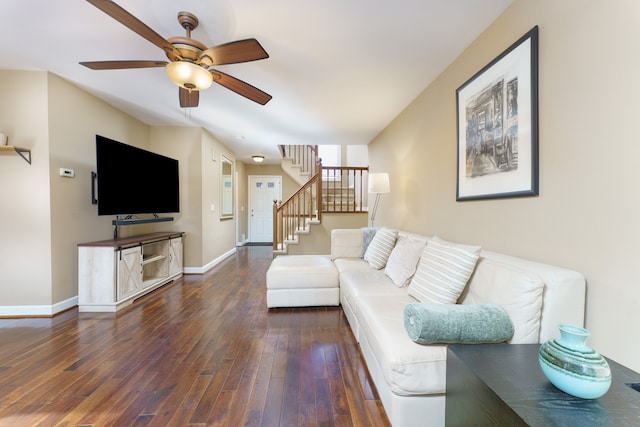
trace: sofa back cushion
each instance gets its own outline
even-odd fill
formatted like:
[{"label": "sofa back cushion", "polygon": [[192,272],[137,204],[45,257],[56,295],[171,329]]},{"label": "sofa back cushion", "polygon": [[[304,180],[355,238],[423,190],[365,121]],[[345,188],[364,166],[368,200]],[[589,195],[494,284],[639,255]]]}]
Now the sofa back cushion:
[{"label": "sofa back cushion", "polygon": [[540,277],[534,273],[521,269],[516,266],[485,258],[480,258],[467,287],[458,301],[463,304],[498,304],[506,310],[514,325],[514,334],[509,343],[539,343],[540,322],[542,306],[544,283]]},{"label": "sofa back cushion", "polygon": [[363,258],[370,244],[375,236],[376,232],[382,227],[376,227],[373,226],[369,227],[362,227],[362,253],[359,257]]},{"label": "sofa back cushion", "polygon": [[397,237],[397,231],[383,227],[376,232],[364,255],[364,260],[368,262],[373,268],[380,269],[384,268],[391,253],[395,245]]},{"label": "sofa back cushion", "polygon": [[344,258],[362,258],[363,254],[363,230],[358,228],[359,229],[333,229],[331,232],[331,259]]},{"label": "sofa back cushion", "polygon": [[408,288],[408,293],[419,301],[424,302],[448,304],[453,304],[457,301],[472,273],[479,257],[481,248],[477,246],[464,245],[445,241],[435,236],[426,246],[420,259],[417,270]]},{"label": "sofa back cushion", "polygon": [[414,236],[399,233],[396,244],[389,257],[385,269],[385,273],[393,282],[396,286],[400,287],[408,285],[416,270],[418,262],[422,254],[427,243],[426,238],[421,238]]}]

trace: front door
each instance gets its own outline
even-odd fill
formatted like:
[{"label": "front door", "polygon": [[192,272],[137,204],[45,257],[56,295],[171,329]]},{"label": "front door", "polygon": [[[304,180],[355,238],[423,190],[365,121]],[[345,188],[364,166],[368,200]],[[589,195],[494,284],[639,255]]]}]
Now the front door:
[{"label": "front door", "polygon": [[281,186],[281,176],[249,176],[249,241],[254,243],[273,242],[273,200],[281,200],[282,195]]}]

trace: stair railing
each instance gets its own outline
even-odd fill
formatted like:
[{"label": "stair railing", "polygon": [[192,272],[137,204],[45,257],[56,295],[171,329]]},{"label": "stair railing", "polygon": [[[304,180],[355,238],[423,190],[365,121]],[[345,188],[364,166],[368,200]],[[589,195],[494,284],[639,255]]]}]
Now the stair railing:
[{"label": "stair railing", "polygon": [[368,167],[326,166],[322,166],[323,188],[323,196],[322,211],[327,212],[357,213],[366,211],[366,202],[367,198],[366,185]]},{"label": "stair railing", "polygon": [[274,200],[273,211],[273,251],[284,250],[286,241],[294,239],[297,233],[301,230],[306,230],[312,220],[320,220],[322,209],[321,203],[322,197],[322,166],[320,161],[318,160],[315,173],[310,180],[306,183],[284,202],[276,200]]},{"label": "stair railing", "polygon": [[307,230],[312,221],[320,221],[323,212],[342,213],[359,213],[367,211],[366,184],[369,167],[322,166],[321,159],[317,158],[315,172],[311,179],[285,201],[274,200],[273,211],[273,251],[284,251],[287,241],[295,240],[298,232]]}]

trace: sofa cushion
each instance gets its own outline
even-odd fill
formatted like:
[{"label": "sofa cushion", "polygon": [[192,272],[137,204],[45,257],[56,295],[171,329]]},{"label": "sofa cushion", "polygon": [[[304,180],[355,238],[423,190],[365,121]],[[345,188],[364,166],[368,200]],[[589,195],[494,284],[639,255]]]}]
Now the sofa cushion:
[{"label": "sofa cushion", "polygon": [[408,285],[416,270],[419,259],[427,243],[427,240],[401,234],[399,234],[396,244],[389,257],[385,269],[385,273],[393,282],[396,286],[400,287]]},{"label": "sofa cushion", "polygon": [[404,309],[404,325],[410,338],[420,344],[449,343],[497,343],[509,340],[514,335],[514,327],[505,309],[498,305],[492,304],[471,304],[467,305],[451,304],[413,303],[406,305]]},{"label": "sofa cushion", "polygon": [[467,288],[461,296],[459,301],[463,304],[498,304],[506,310],[514,326],[514,334],[509,343],[539,343],[539,334],[544,284],[541,278],[535,274],[512,265],[489,259],[481,258],[478,262],[475,270]]},{"label": "sofa cushion", "polygon": [[381,227],[375,227],[371,226],[373,227],[364,227],[360,230],[362,230],[362,246],[363,250],[361,255],[360,253],[360,257],[363,258],[370,244],[375,236],[375,235],[380,228]]},{"label": "sofa cushion", "polygon": [[334,260],[334,264],[340,274],[347,272],[356,271],[368,271],[375,270],[369,264],[369,263],[360,258],[338,258]]},{"label": "sofa cushion", "polygon": [[409,294],[418,300],[424,302],[452,304],[457,301],[474,269],[480,253],[480,247],[465,245],[445,241],[435,236],[426,246],[421,257],[417,270],[408,288]]},{"label": "sofa cushion", "polygon": [[403,314],[404,307],[415,300],[409,296],[404,288],[396,289],[405,291],[403,295],[389,296],[363,296],[357,300],[361,340],[365,340],[382,371],[384,378],[392,392],[399,395],[418,395],[444,393],[446,388],[446,344],[435,344],[426,346],[414,342],[408,337],[404,327]]},{"label": "sofa cushion", "polygon": [[[389,278],[385,275],[383,271],[368,267],[368,269],[353,270],[340,274],[340,287],[343,301],[345,298],[354,311],[357,311],[357,303],[358,299],[368,295],[391,296],[407,296],[406,289],[395,287]],[[411,298],[411,301],[415,302],[415,300]]]},{"label": "sofa cushion", "polygon": [[397,237],[397,231],[383,227],[376,232],[364,255],[364,259],[373,267],[377,269],[381,269],[385,267],[388,258],[395,245]]},{"label": "sofa cushion", "polygon": [[364,252],[362,244],[363,243],[362,230],[360,229],[333,229],[331,232],[331,259],[337,259],[345,257],[348,258],[362,258]]},{"label": "sofa cushion", "polygon": [[334,264],[329,257],[316,255],[298,255],[286,256],[276,257],[271,263],[266,275],[266,285],[267,289],[294,289],[303,288],[307,289],[316,288],[335,288],[339,287],[339,278],[338,271]]}]

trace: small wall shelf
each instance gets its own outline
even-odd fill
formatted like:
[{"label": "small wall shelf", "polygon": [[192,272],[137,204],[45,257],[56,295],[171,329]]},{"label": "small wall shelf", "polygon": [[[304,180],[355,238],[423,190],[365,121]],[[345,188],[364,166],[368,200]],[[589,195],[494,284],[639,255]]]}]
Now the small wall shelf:
[{"label": "small wall shelf", "polygon": [[21,156],[24,160],[31,164],[31,150],[29,149],[13,146],[0,146],[0,152],[7,152],[12,151],[16,153]]}]

